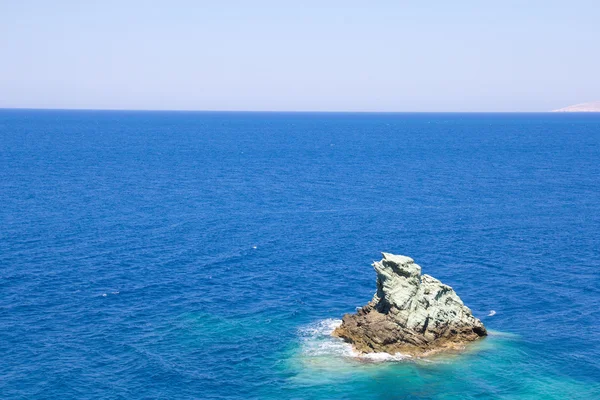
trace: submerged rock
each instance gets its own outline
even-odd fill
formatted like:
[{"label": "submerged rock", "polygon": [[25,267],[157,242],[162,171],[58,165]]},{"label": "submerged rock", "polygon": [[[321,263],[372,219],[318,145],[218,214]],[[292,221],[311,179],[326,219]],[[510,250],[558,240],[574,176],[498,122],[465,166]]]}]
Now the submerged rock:
[{"label": "submerged rock", "polygon": [[421,273],[421,268],[409,257],[383,253],[383,259],[373,264],[377,274],[377,290],[372,300],[353,314],[346,314],[343,318],[342,323],[332,334],[343,339],[352,344],[356,351],[363,353],[384,352],[392,354],[399,353],[418,356],[427,355],[448,349],[460,348],[466,343],[487,335],[487,331],[481,321],[473,316],[471,311],[461,300],[451,287],[428,275]]}]

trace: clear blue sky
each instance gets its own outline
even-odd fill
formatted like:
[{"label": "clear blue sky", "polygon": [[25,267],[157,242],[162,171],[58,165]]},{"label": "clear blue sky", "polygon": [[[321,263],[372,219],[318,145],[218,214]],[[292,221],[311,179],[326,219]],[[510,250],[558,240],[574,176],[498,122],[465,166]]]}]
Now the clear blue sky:
[{"label": "clear blue sky", "polygon": [[215,0],[211,1],[174,0],[164,1],[0,0],[0,107],[223,110],[468,111],[544,111],[585,101],[600,100],[600,4],[599,0],[395,1],[260,0],[246,1]]}]

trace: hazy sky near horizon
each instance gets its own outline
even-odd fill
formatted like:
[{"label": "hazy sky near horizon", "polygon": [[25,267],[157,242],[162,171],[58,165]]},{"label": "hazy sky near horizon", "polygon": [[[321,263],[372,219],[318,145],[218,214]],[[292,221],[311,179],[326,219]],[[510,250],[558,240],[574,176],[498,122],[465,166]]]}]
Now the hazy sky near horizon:
[{"label": "hazy sky near horizon", "polygon": [[243,1],[200,1],[184,0],[152,1],[0,0],[0,107],[221,110],[374,111],[545,111],[581,102],[600,100],[600,4],[597,0],[457,1],[285,1],[265,0]]}]

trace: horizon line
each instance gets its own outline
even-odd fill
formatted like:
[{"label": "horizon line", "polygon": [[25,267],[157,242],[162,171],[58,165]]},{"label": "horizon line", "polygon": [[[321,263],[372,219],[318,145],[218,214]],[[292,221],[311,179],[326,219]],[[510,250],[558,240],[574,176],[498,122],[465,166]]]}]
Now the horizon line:
[{"label": "horizon line", "polygon": [[556,112],[556,110],[536,111],[380,111],[358,110],[251,110],[201,109],[157,109],[151,108],[147,109],[141,108],[77,108],[45,107],[0,107],[0,110],[44,111],[110,111],[133,112],[177,112],[220,113],[281,113],[314,114],[318,113],[327,114],[325,113],[338,114],[430,114],[434,113],[447,114],[534,114],[556,113],[559,114],[584,113],[594,113],[587,111]]}]

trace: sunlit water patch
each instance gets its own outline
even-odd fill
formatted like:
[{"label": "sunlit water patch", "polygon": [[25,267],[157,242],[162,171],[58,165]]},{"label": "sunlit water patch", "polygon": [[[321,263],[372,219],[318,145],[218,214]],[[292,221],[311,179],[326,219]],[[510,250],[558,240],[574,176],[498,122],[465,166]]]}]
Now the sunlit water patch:
[{"label": "sunlit water patch", "polygon": [[489,330],[487,337],[467,345],[463,350],[439,354],[429,357],[415,357],[377,353],[362,355],[354,351],[351,345],[330,335],[342,322],[338,319],[324,319],[299,328],[294,348],[289,352],[286,367],[289,374],[288,389],[293,393],[297,391],[334,394],[354,398],[379,398],[372,393],[386,393],[390,396],[401,396],[451,399],[474,398],[501,398],[515,396],[534,399],[542,398],[559,399],[569,395],[573,398],[593,398],[600,390],[597,385],[591,385],[569,378],[552,375],[547,369],[533,366],[524,338],[512,333]]}]

